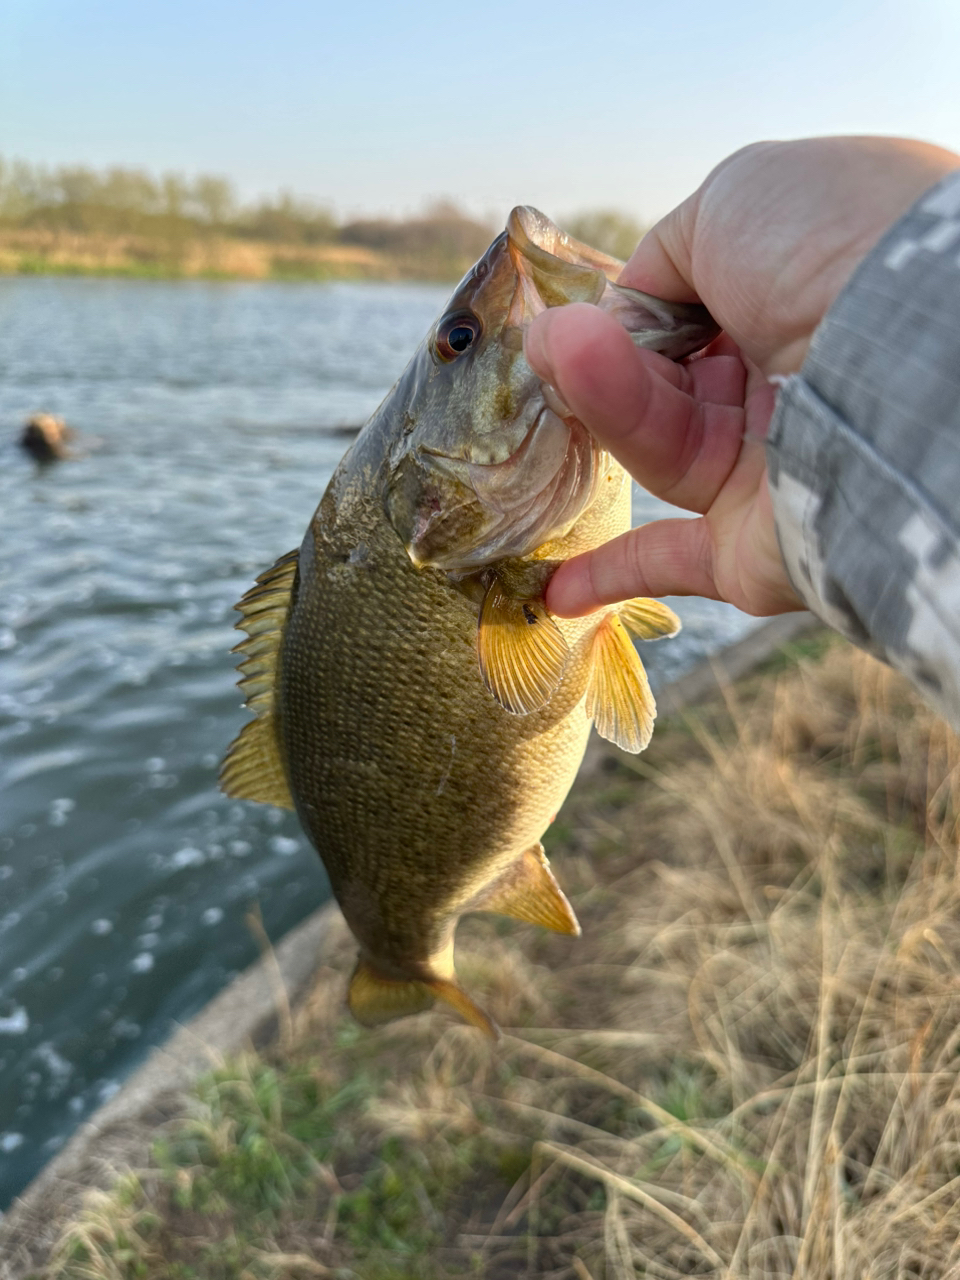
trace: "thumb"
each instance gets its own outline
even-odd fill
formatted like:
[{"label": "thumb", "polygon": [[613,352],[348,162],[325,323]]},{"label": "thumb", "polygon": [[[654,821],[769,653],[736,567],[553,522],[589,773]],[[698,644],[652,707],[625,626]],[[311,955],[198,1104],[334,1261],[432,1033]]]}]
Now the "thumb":
[{"label": "thumb", "polygon": [[693,279],[692,255],[693,249],[693,236],[700,196],[699,189],[654,225],[644,236],[622,271],[618,283],[649,293],[668,301],[679,302],[700,301]]}]

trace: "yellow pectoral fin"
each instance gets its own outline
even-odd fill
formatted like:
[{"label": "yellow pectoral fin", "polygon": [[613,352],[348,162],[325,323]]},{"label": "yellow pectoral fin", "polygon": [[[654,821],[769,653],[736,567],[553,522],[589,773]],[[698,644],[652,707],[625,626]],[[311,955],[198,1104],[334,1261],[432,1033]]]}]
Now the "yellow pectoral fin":
[{"label": "yellow pectoral fin", "polygon": [[578,936],[582,932],[572,907],[560,888],[551,870],[542,846],[539,842],[523,853],[507,870],[469,909],[503,914],[522,921],[537,924],[563,934]]},{"label": "yellow pectoral fin", "polygon": [[638,753],[647,746],[652,735],[656,706],[643,665],[617,614],[608,614],[594,636],[592,651],[592,671],[587,692],[586,709],[600,735],[628,752]]},{"label": "yellow pectoral fin", "polygon": [[220,770],[220,787],[229,796],[293,809],[294,805],[282,761],[278,739],[275,697],[280,647],[289,609],[298,566],[298,551],[291,551],[258,577],[256,586],[246,593],[236,607],[242,616],[236,627],[247,632],[247,637],[234,650],[243,656],[238,668],[242,675],[239,686],[244,693],[247,707],[258,717],[245,726],[229,748]]},{"label": "yellow pectoral fin", "polygon": [[547,704],[561,682],[569,656],[569,646],[541,600],[516,598],[506,594],[499,579],[495,579],[487,591],[480,613],[477,642],[480,671],[485,685],[505,710],[522,716],[537,711]]},{"label": "yellow pectoral fin", "polygon": [[658,600],[650,598],[635,598],[617,606],[616,611],[622,622],[638,639],[651,640],[673,636],[677,634],[681,628],[681,620],[670,608]]}]

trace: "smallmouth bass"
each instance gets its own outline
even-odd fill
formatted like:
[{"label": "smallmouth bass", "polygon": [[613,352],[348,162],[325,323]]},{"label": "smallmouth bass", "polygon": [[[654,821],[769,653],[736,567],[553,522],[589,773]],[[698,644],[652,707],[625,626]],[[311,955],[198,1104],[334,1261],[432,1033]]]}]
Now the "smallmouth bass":
[{"label": "smallmouth bass", "polygon": [[397,383],[349,449],[328,485],[301,545],[261,575],[241,601],[241,687],[255,716],[232,742],[220,775],[228,795],[295,809],[329,873],[332,889],[361,948],[347,997],[353,1015],[367,1026],[419,1011],[440,999],[492,1036],[497,1026],[457,983],[453,957],[455,925],[465,911],[496,911],[576,936],[580,926],[550,869],[539,840],[572,785],[591,727],[630,752],[644,749],[656,710],[641,661],[627,632],[645,640],[675,634],[680,622],[660,601],[638,599],[580,619],[554,619],[543,604],[546,586],[558,563],[624,532],[630,525],[630,479],[530,369],[522,353],[523,330],[540,310],[577,301],[592,302],[615,315],[639,344],[678,359],[706,345],[718,329],[703,307],[670,304],[615,284],[623,264],[568,237],[537,211],[522,206],[462,283]]}]

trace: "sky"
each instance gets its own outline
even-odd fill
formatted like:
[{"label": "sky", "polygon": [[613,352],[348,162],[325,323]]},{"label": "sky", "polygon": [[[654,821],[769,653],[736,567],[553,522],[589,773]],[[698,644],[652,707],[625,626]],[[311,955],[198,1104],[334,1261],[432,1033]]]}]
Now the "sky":
[{"label": "sky", "polygon": [[657,1],[479,0],[162,0],[0,0],[0,155],[45,163],[123,164],[183,173],[212,172],[230,177],[246,199],[286,189],[328,203],[338,215],[410,214],[432,199],[451,198],[472,212],[500,220],[514,203],[532,203],[555,217],[586,209],[615,207],[649,222],[694,189],[714,164],[741,145],[763,138],[846,133],[892,133],[923,138],[960,151],[960,0]]}]

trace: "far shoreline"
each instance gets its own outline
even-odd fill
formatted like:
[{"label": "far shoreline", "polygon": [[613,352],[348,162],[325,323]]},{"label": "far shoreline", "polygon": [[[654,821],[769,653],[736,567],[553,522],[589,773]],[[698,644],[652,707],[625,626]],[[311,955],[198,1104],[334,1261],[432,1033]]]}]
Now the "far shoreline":
[{"label": "far shoreline", "polygon": [[0,229],[0,278],[59,277],[175,281],[307,283],[359,282],[378,283],[449,283],[458,280],[473,262],[454,257],[441,261],[342,244],[305,245],[241,239],[215,235],[166,240],[128,235]]}]

